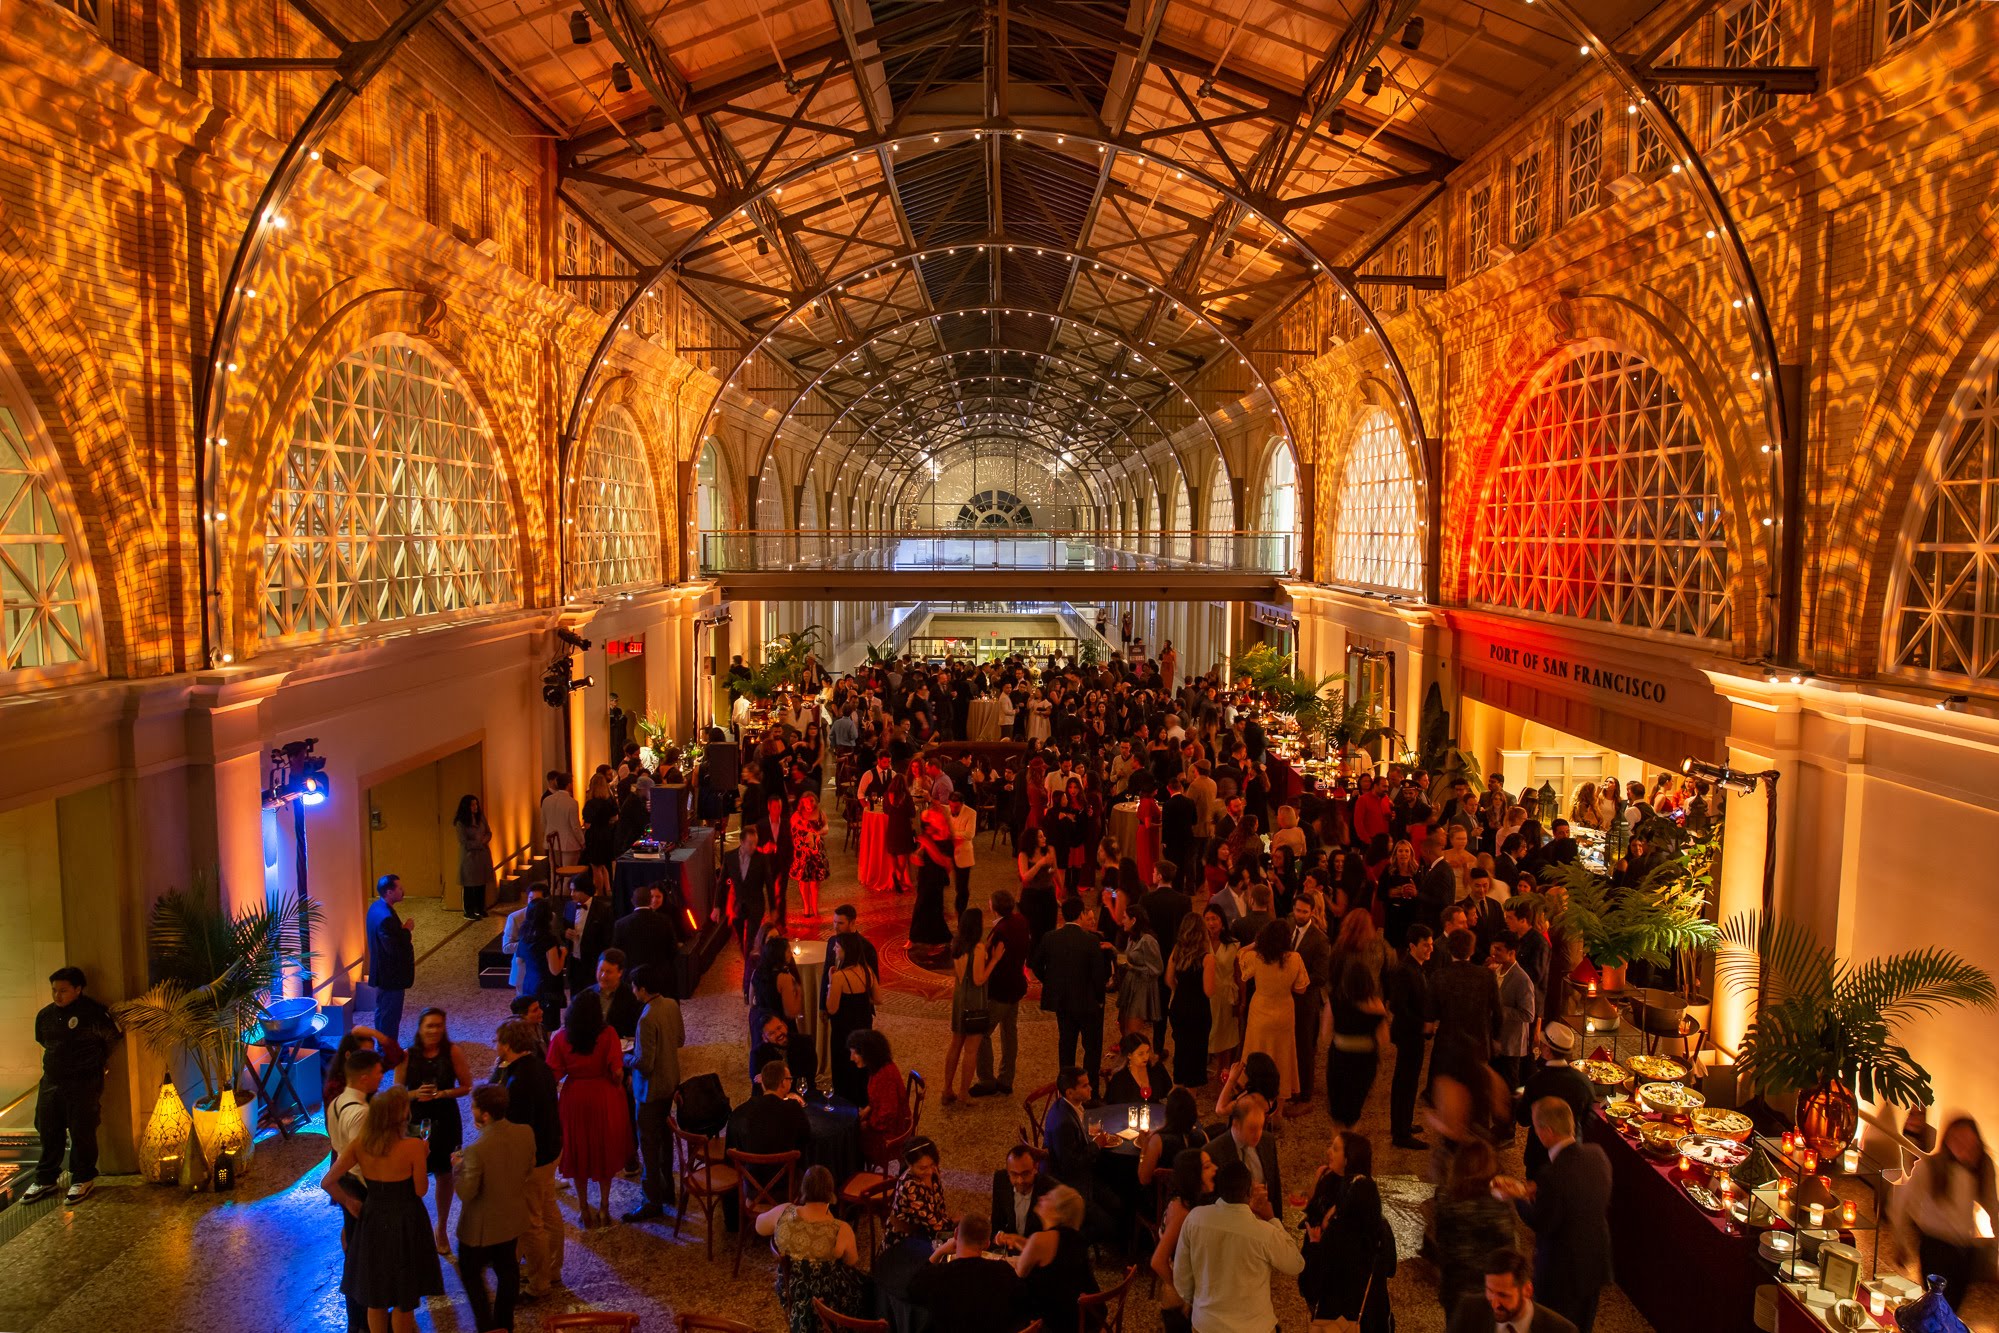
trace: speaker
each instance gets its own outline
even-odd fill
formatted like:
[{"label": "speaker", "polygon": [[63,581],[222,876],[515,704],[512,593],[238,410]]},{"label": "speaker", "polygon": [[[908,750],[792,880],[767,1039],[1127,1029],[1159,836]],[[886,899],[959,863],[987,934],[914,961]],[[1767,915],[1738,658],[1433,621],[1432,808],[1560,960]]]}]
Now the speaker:
[{"label": "speaker", "polygon": [[701,762],[702,786],[704,790],[732,792],[740,785],[740,757],[738,744],[731,742],[711,742],[705,746]]},{"label": "speaker", "polygon": [[668,846],[677,844],[681,839],[685,822],[687,790],[684,784],[655,785],[649,794],[650,808],[650,829],[653,839]]}]

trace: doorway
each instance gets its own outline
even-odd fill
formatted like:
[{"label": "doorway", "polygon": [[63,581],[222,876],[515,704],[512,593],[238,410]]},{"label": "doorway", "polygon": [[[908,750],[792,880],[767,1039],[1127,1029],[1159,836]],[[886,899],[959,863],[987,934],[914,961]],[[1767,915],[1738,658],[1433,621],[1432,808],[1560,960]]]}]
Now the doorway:
[{"label": "doorway", "polygon": [[459,846],[453,820],[461,798],[468,793],[484,799],[482,745],[475,744],[372,784],[367,791],[368,845],[368,877],[370,887],[382,874],[398,875],[409,898],[439,898],[447,910],[462,910],[462,890],[458,880]]},{"label": "doorway", "polygon": [[608,758],[614,769],[620,762],[625,742],[641,740],[639,724],[647,715],[645,636],[605,640],[606,660]]}]

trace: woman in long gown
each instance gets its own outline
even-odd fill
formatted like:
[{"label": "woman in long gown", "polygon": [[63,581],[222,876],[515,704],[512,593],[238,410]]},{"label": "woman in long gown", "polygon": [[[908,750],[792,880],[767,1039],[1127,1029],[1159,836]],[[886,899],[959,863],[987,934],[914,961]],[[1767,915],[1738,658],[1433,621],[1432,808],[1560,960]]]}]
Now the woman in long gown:
[{"label": "woman in long gown", "polygon": [[886,820],[884,845],[894,886],[897,892],[905,892],[909,887],[913,871],[909,854],[915,850],[914,826],[916,811],[914,796],[908,778],[898,775],[889,784],[883,805]]},{"label": "woman in long gown", "polygon": [[1055,853],[1049,845],[1045,831],[1035,826],[1026,832],[1016,858],[1020,886],[1018,898],[1019,910],[1030,925],[1035,943],[1055,928],[1057,914],[1057,902],[1054,886]]},{"label": "woman in long gown", "polygon": [[[551,1040],[548,1056],[549,1070],[562,1081],[558,1104],[563,1136],[560,1171],[575,1184],[583,1227],[610,1224],[608,1204],[612,1179],[623,1170],[631,1155],[633,1144],[627,1098],[624,1093],[622,1049],[617,1033],[605,1023],[601,1004],[581,1003],[569,1007],[563,1027]],[[594,1212],[589,1203],[588,1184],[597,1182],[599,1203]]]},{"label": "woman in long gown", "polygon": [[855,1316],[864,1314],[868,1292],[851,1226],[831,1213],[837,1190],[831,1173],[822,1165],[808,1168],[801,1183],[799,1203],[782,1203],[754,1219],[757,1234],[772,1237],[773,1248],[788,1261],[777,1293],[790,1333],[817,1333],[820,1325],[812,1304],[815,1298],[838,1313]]},{"label": "woman in long gown", "polygon": [[[384,1088],[370,1101],[362,1133],[339,1154],[323,1178],[320,1186],[358,1219],[345,1253],[341,1289],[348,1299],[369,1310],[370,1329],[415,1333],[414,1313],[426,1298],[444,1291],[429,1215],[422,1201],[428,1181],[426,1144],[407,1135],[410,1101],[405,1088]],[[356,1167],[367,1184],[363,1199],[342,1183]]]},{"label": "woman in long gown", "polygon": [[[835,934],[829,944],[828,992],[825,1008],[829,1021],[829,1046],[836,1055],[848,1051],[848,1038],[856,1031],[873,1028],[879,995],[877,978],[865,964],[861,949],[850,944],[848,935]],[[867,1079],[860,1069],[843,1058],[832,1060],[832,1081],[835,1095],[856,1106],[865,1104]]]},{"label": "woman in long gown", "polygon": [[912,946],[936,948],[950,945],[952,935],[945,913],[944,902],[951,875],[953,841],[948,822],[939,810],[925,813],[923,830],[911,855],[916,892],[909,928],[909,940]]},{"label": "woman in long gown", "polygon": [[1217,1073],[1235,1061],[1241,1037],[1237,998],[1239,989],[1238,961],[1240,947],[1224,914],[1219,907],[1209,906],[1202,913],[1202,924],[1208,940],[1214,985],[1210,995],[1211,1020],[1208,1037],[1208,1050],[1217,1062]]},{"label": "woman in long gown", "polygon": [[858,861],[858,879],[864,891],[881,892],[891,887],[893,876],[888,859],[887,839],[888,819],[886,804],[889,792],[896,780],[886,753],[857,782],[856,795],[863,811]]},{"label": "woman in long gown", "polygon": [[1211,997],[1216,985],[1215,965],[1202,917],[1189,912],[1183,918],[1166,968],[1170,987],[1167,1014],[1173,1037],[1173,1075],[1175,1084],[1191,1087],[1203,1087],[1208,1079],[1209,1038],[1212,1020]]},{"label": "woman in long gown", "polygon": [[1156,866],[1160,857],[1161,841],[1162,809],[1149,783],[1138,799],[1133,855],[1142,883],[1149,886],[1154,882]]},{"label": "woman in long gown", "polygon": [[1244,1054],[1259,1052],[1269,1055],[1280,1073],[1280,1097],[1287,1101],[1296,1096],[1299,1088],[1293,995],[1307,990],[1309,979],[1300,955],[1288,948],[1289,926],[1280,920],[1267,923],[1251,946],[1238,956],[1239,971],[1244,985],[1253,988],[1247,1011],[1243,1041]]},{"label": "woman in long gown", "polygon": [[1037,740],[1045,744],[1049,742],[1052,736],[1051,716],[1053,707],[1038,687],[1032,692],[1028,705],[1027,739],[1031,742]]}]

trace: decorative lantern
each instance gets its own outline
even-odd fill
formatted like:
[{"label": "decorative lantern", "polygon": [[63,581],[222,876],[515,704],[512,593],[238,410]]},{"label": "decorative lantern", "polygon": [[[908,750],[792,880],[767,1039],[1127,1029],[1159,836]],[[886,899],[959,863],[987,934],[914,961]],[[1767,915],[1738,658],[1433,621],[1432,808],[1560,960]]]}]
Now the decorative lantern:
[{"label": "decorative lantern", "polygon": [[170,1076],[164,1078],[138,1147],[140,1174],[150,1183],[175,1184],[178,1176],[180,1163],[192,1126],[192,1119]]}]

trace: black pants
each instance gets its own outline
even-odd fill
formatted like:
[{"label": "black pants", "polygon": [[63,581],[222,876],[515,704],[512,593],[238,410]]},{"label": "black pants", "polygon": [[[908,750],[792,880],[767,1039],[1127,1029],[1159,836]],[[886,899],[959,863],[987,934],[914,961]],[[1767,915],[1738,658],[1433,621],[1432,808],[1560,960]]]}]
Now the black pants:
[{"label": "black pants", "polygon": [[1093,1095],[1101,1096],[1102,1089],[1096,1085],[1101,1078],[1103,1037],[1103,1010],[1098,1006],[1092,1015],[1080,1016],[1064,1013],[1057,1015],[1058,1029],[1058,1069],[1075,1066],[1077,1046],[1080,1037],[1083,1062],[1080,1067],[1090,1076]]},{"label": "black pants", "polygon": [[[519,1294],[520,1274],[516,1256],[517,1240],[510,1239],[496,1244],[477,1246],[460,1243],[457,1265],[473,1318],[473,1328],[483,1333],[493,1330],[512,1330],[514,1326],[514,1308]],[[496,1277],[497,1297],[488,1297],[484,1274],[489,1267]]]},{"label": "black pants", "polygon": [[953,866],[953,874],[955,905],[955,912],[961,917],[968,907],[972,866]]},{"label": "black pants", "polygon": [[1945,1298],[1954,1311],[1960,1309],[1971,1279],[1977,1253],[1973,1248],[1960,1246],[1919,1233],[1919,1256],[1921,1273],[1926,1276],[1934,1274],[1945,1279]]},{"label": "black pants", "polygon": [[638,1146],[643,1165],[642,1190],[647,1205],[664,1207],[673,1203],[675,1199],[671,1157],[673,1142],[669,1121],[672,1105],[670,1100],[655,1100],[640,1105],[636,1119]]},{"label": "black pants", "polygon": [[485,885],[468,885],[462,885],[462,895],[463,913],[468,918],[477,918],[485,916],[487,889]]},{"label": "black pants", "polygon": [[1377,1050],[1345,1051],[1335,1047],[1329,1050],[1327,1076],[1329,1110],[1334,1120],[1349,1127],[1357,1125],[1377,1071],[1379,1056]]},{"label": "black pants", "polygon": [[[344,1289],[345,1266],[358,1237],[360,1219],[353,1213],[341,1205],[339,1209],[342,1224],[341,1239],[343,1254],[342,1285]],[[343,1295],[348,1333],[370,1333],[366,1307],[351,1297]],[[351,1175],[336,1183],[343,1191],[358,1200],[365,1198],[365,1188]]]},{"label": "black pants", "polygon": [[1308,990],[1305,995],[1294,995],[1294,1028],[1298,1073],[1298,1098],[1303,1101],[1314,1095],[1318,1038],[1323,1003],[1315,991]]},{"label": "black pants", "polygon": [[1414,1110],[1424,1062],[1425,1041],[1419,1038],[1411,1043],[1396,1043],[1396,1057],[1391,1083],[1390,1117],[1391,1133],[1394,1138],[1408,1138],[1414,1135]]},{"label": "black pants", "polygon": [[57,1184],[67,1148],[73,1184],[91,1181],[97,1176],[98,1147],[97,1138],[104,1081],[100,1078],[68,1083],[44,1079],[39,1087],[34,1123],[41,1141],[41,1155],[36,1172],[36,1183],[43,1185]]},{"label": "black pants", "polygon": [[1544,1302],[1548,1307],[1569,1320],[1576,1328],[1579,1333],[1592,1333],[1601,1289],[1592,1287],[1582,1290],[1559,1290]]}]

